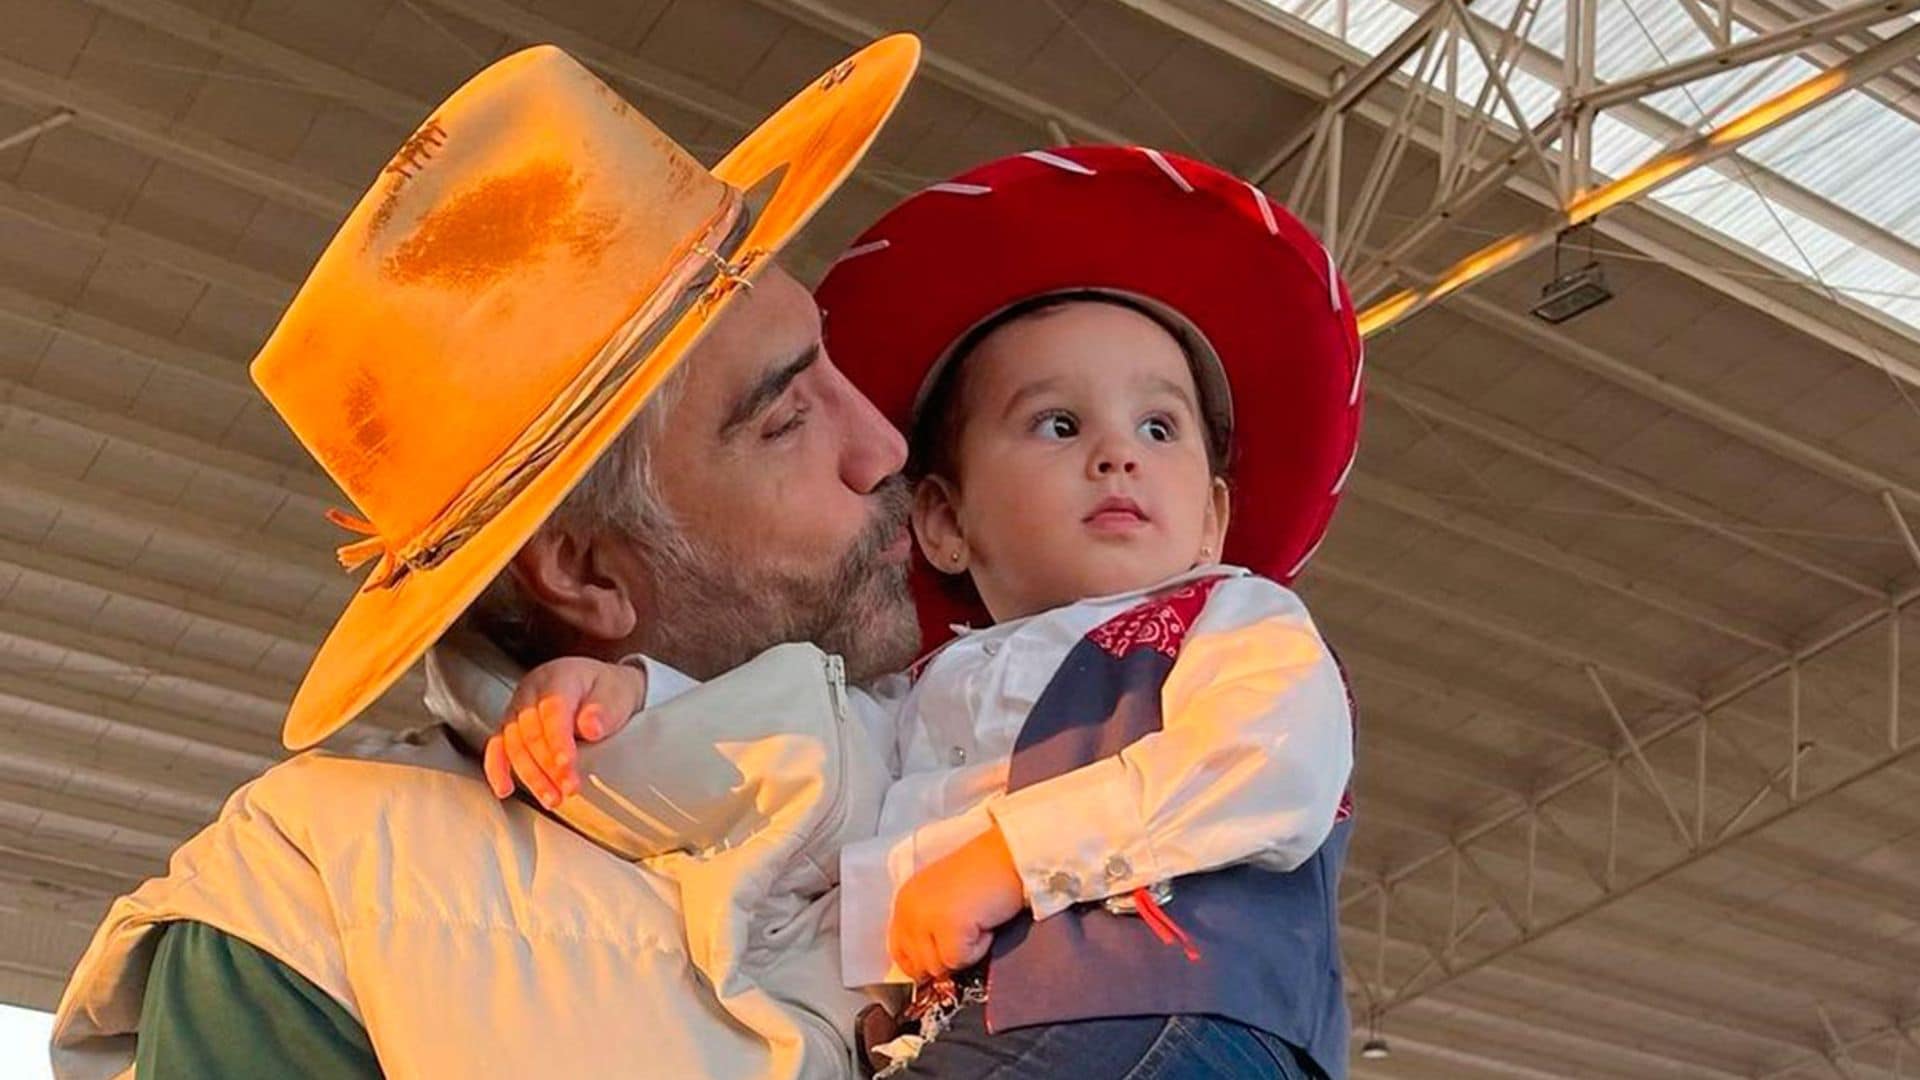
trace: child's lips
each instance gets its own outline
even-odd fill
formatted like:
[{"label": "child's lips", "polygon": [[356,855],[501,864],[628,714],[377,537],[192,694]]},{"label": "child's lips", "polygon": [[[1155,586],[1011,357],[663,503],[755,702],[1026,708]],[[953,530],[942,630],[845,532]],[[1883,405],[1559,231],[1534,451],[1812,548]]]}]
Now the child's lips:
[{"label": "child's lips", "polygon": [[1126,531],[1146,525],[1150,519],[1134,500],[1119,497],[1103,499],[1082,521],[1099,531]]}]

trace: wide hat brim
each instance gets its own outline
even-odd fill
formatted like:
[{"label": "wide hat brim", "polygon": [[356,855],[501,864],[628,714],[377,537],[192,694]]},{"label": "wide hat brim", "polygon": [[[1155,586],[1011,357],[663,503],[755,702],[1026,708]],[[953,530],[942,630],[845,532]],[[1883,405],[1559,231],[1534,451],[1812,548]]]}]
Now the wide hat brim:
[{"label": "wide hat brim", "polygon": [[[1324,535],[1358,450],[1363,346],[1350,298],[1326,249],[1302,224],[1248,183],[1203,163],[1138,147],[1077,146],[1004,157],[933,186],[896,207],[852,243],[815,292],[826,317],[824,338],[835,363],[902,431],[910,431],[916,404],[933,369],[963,336],[997,313],[1037,296],[1086,290],[1126,294],[1178,314],[1205,338],[1224,373],[1233,403],[1233,513],[1223,559],[1286,583],[1299,573]],[[944,576],[917,559],[915,590],[927,645],[945,639],[951,622],[978,624],[985,614]]]},{"label": "wide hat brim", "polygon": [[[645,405],[649,397],[741,290],[735,290],[713,303],[693,304],[655,339],[657,343],[614,393],[502,509],[435,566],[409,572],[394,585],[357,592],[321,646],[291,704],[282,741],[294,751],[313,746],[346,725],[404,674],[498,575]],[[901,34],[875,41],[801,92],[744,139],[710,173],[741,192],[767,191],[736,251],[765,252],[753,265],[764,268],[850,175],[897,104],[917,66],[921,47],[913,35]],[[635,296],[636,315],[645,297]]]}]

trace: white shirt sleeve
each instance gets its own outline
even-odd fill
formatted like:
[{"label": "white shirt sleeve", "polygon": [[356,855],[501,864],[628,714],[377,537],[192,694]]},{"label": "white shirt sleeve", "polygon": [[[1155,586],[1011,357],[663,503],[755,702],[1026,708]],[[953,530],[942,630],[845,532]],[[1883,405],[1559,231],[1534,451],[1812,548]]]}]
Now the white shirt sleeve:
[{"label": "white shirt sleeve", "polygon": [[700,682],[670,666],[642,654],[636,653],[621,659],[620,663],[641,668],[646,676],[645,694],[638,711],[643,711],[660,706],[698,686]]},{"label": "white shirt sleeve", "polygon": [[969,811],[919,826],[909,832],[880,836],[844,846],[841,852],[841,941],[844,986],[854,988],[886,982],[912,982],[892,962],[886,945],[894,897],[914,873],[994,826],[983,805]]},{"label": "white shirt sleeve", "polygon": [[[911,980],[892,963],[886,944],[895,894],[915,872],[993,827],[984,806],[908,829],[888,828],[889,820],[915,819],[914,808],[938,804],[937,794],[950,780],[946,771],[900,773],[902,758],[919,733],[908,682],[901,678],[878,682],[871,689],[870,710],[883,717],[886,728],[892,734],[894,783],[888,788],[880,835],[843,846],[840,855],[841,939],[843,984],[850,988]],[[1000,786],[1004,788],[1004,770],[1000,773]]]},{"label": "white shirt sleeve", "polygon": [[1253,859],[1279,869],[1293,869],[1312,855],[1331,831],[1353,764],[1351,717],[1342,677],[1298,596],[1262,577],[1222,581],[1189,633],[1162,692],[1162,730],[1146,735],[1114,756],[988,801],[987,807],[1007,842],[1036,918],[1045,918],[1078,901],[1117,895],[1160,880]]}]

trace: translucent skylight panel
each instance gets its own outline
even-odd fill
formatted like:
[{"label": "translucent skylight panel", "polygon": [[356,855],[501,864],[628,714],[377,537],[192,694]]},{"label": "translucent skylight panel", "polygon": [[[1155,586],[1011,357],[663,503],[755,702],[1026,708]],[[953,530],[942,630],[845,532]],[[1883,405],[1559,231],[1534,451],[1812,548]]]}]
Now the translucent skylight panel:
[{"label": "translucent skylight panel", "polygon": [[[1864,221],[1920,246],[1920,200],[1913,197],[1913,178],[1920,175],[1920,123],[1870,96],[1853,92],[1744,144],[1740,156]],[[1736,161],[1722,161],[1676,180],[1649,198],[1688,217],[1796,276],[1817,273],[1829,286],[1920,331],[1920,273],[1753,189]],[[1620,81],[1711,51],[1714,44],[1679,4],[1663,0],[1605,0],[1596,13],[1595,76],[1602,82]],[[1643,98],[1641,103],[1691,131],[1717,125],[1811,77],[1821,69],[1795,55],[1736,69]],[[1603,113],[1594,124],[1593,167],[1606,178],[1621,176],[1663,149],[1663,141],[1612,115]],[[1415,20],[1414,9],[1391,0],[1348,0],[1344,7],[1347,43],[1374,55]],[[1560,101],[1555,85],[1520,69],[1507,80],[1529,126],[1549,117]],[[1529,43],[1557,58],[1565,40],[1565,0],[1541,0],[1529,33]],[[1270,0],[1275,7],[1305,19],[1328,34],[1340,35],[1341,0]],[[1492,51],[1521,0],[1482,0],[1471,7],[1482,42]],[[1478,55],[1461,45],[1455,95],[1470,105],[1477,99],[1486,76]],[[1883,37],[1920,19],[1920,13],[1889,20],[1874,27]],[[1508,109],[1494,94],[1487,105],[1502,127],[1515,127]],[[1736,23],[1735,41],[1755,36],[1754,28]],[[1421,58],[1417,51],[1400,69],[1412,76]]]}]

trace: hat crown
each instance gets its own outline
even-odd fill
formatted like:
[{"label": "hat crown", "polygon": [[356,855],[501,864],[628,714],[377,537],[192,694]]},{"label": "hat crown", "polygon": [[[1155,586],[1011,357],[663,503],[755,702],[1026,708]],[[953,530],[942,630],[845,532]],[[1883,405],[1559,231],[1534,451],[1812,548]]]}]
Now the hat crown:
[{"label": "hat crown", "polygon": [[405,548],[573,393],[612,340],[632,341],[631,324],[648,299],[685,276],[737,214],[740,197],[583,67],[554,47],[541,45],[500,61],[463,86],[409,137],[335,235],[252,366],[253,378],[269,401],[392,551]]}]

